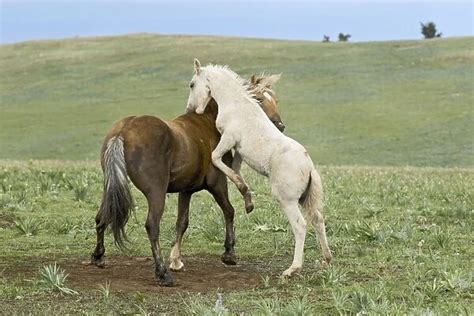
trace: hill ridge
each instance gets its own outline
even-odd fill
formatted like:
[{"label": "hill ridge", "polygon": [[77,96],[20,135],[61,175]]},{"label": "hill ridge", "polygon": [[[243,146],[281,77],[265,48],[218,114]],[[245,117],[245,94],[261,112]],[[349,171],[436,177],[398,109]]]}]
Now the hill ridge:
[{"label": "hill ridge", "polygon": [[280,110],[289,135],[307,147],[316,163],[326,165],[369,165],[465,167],[473,167],[474,103],[474,37],[452,38],[433,40],[342,43],[329,43],[241,38],[181,36],[140,33],[133,35],[18,43],[0,46],[0,159],[95,159],[104,135],[113,122],[126,115],[149,114],[171,119],[184,112],[188,82],[192,74],[192,59],[197,56],[205,64],[210,62],[228,64],[243,77],[264,71],[284,74],[275,87],[280,103]]}]

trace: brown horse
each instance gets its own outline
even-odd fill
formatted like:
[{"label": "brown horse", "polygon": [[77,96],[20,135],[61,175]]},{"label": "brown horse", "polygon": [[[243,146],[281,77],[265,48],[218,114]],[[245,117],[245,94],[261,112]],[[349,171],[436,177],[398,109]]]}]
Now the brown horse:
[{"label": "brown horse", "polygon": [[[220,135],[215,125],[218,107],[215,101],[211,100],[204,114],[187,113],[167,122],[153,116],[135,116],[127,117],[114,124],[106,136],[101,151],[101,164],[104,175],[104,190],[101,204],[96,217],[97,245],[91,257],[91,264],[104,268],[104,231],[110,223],[116,245],[120,247],[124,246],[125,228],[133,203],[127,178],[145,195],[148,203],[148,214],[145,226],[150,243],[155,264],[155,273],[160,285],[173,286],[173,280],[162,258],[159,241],[160,222],[164,208],[166,193],[179,192],[178,203],[178,215],[176,225],[176,238],[170,256],[170,270],[182,270],[181,251],[182,237],[188,226],[190,200],[193,193],[202,190],[209,191],[224,213],[225,223],[225,251],[221,258],[223,262],[230,265],[236,264],[234,249],[235,240],[233,223],[234,217],[234,209],[229,200],[226,176],[211,163],[211,153],[220,140]],[[262,108],[272,122],[283,132],[284,127],[277,109],[276,99],[271,87],[280,76],[252,76],[250,87]],[[224,157],[225,163],[238,171],[241,161],[234,161],[230,151]],[[249,191],[246,201],[246,209],[249,213],[253,208]]]}]

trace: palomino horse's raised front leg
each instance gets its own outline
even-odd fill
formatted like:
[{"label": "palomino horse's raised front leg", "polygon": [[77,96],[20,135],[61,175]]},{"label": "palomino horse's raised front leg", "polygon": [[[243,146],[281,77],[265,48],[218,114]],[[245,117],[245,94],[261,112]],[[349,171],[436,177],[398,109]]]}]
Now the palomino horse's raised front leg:
[{"label": "palomino horse's raised front leg", "polygon": [[170,253],[170,269],[176,271],[180,270],[185,266],[182,262],[181,253],[181,249],[182,239],[185,232],[188,226],[189,220],[189,210],[190,200],[193,193],[185,192],[180,192],[178,198],[178,214],[176,224],[176,238]]},{"label": "palomino horse's raised front leg", "polygon": [[242,161],[242,157],[238,152],[234,152],[234,154],[232,164],[232,168],[238,175],[242,177],[240,172],[241,168]]},{"label": "palomino horse's raised front leg", "polygon": [[222,157],[228,152],[235,146],[235,142],[233,140],[226,136],[225,132],[221,135],[221,139],[217,146],[212,153],[212,160],[213,164],[225,174],[237,187],[242,196],[244,197],[245,203],[246,212],[249,213],[253,210],[254,206],[251,199],[251,193],[249,189],[247,184],[242,177],[231,168],[230,168],[222,161]]}]

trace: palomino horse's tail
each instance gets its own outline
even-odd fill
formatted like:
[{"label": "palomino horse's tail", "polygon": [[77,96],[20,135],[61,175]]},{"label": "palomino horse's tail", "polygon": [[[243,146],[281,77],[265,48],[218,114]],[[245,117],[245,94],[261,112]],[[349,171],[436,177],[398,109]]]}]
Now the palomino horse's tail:
[{"label": "palomino horse's tail", "polygon": [[331,260],[332,256],[328,245],[323,214],[323,193],[322,182],[319,173],[313,168],[310,175],[310,181],[308,187],[306,191],[306,195],[301,203],[303,207],[306,219],[313,224],[319,237],[320,242],[324,258],[328,264]]},{"label": "palomino horse's tail", "polygon": [[124,154],[123,139],[121,136],[114,136],[108,142],[105,150],[103,154],[104,188],[102,201],[99,212],[100,224],[110,225],[114,236],[115,243],[122,248],[126,239],[126,235],[124,229],[129,217],[130,212],[133,206],[133,201],[128,181]]}]

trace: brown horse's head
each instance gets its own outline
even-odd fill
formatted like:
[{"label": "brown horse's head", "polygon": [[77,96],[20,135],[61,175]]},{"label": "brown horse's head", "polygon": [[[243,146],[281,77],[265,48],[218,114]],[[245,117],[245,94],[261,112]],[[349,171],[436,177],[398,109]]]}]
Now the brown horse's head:
[{"label": "brown horse's head", "polygon": [[280,75],[268,75],[270,76],[263,75],[259,76],[253,75],[250,80],[250,88],[255,95],[256,100],[258,101],[261,107],[274,125],[283,133],[285,126],[282,121],[278,111],[277,100],[275,93],[272,89],[272,85],[280,79]]}]

